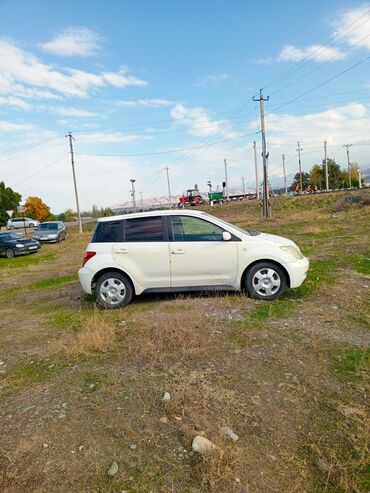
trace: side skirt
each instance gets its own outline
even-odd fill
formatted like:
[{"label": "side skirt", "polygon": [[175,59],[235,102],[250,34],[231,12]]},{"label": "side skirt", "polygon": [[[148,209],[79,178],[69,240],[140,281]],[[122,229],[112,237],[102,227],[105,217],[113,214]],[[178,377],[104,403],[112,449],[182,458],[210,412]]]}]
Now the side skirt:
[{"label": "side skirt", "polygon": [[216,285],[218,286],[210,285],[205,285],[203,286],[175,287],[171,288],[169,287],[153,288],[149,288],[143,291],[141,294],[160,293],[171,293],[192,292],[203,292],[207,291],[211,292],[218,291],[239,291],[235,287],[228,285]]}]

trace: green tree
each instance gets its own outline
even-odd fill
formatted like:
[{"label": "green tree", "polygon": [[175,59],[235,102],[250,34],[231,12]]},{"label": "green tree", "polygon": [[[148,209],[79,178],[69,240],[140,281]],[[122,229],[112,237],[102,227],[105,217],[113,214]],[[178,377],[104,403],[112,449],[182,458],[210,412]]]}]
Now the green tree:
[{"label": "green tree", "polygon": [[0,183],[0,227],[6,224],[9,218],[6,212],[8,210],[14,210],[16,211],[20,203],[21,199],[21,195],[10,188],[5,186],[5,184],[2,180]]},{"label": "green tree", "polygon": [[[329,158],[327,160],[328,170],[329,188],[332,189],[341,188],[343,180],[342,179],[342,172],[339,164],[336,163],[335,159]],[[324,184],[325,182],[325,159],[322,162],[321,171]]]},{"label": "green tree", "polygon": [[319,189],[323,188],[324,185],[325,187],[325,178],[323,177],[322,170],[320,164],[314,164],[310,172],[310,176],[311,184],[313,185],[317,185]]},{"label": "green tree", "polygon": [[[303,190],[308,186],[306,185],[310,184],[310,174],[305,172],[302,172],[302,178]],[[296,185],[300,186],[300,174],[298,171],[294,177],[294,178],[293,182],[291,186],[293,191],[295,191]]]}]

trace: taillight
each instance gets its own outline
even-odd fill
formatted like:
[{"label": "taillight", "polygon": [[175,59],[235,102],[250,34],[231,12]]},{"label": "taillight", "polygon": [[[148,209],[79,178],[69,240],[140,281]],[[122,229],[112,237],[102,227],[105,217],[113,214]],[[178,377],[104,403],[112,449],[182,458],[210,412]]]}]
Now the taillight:
[{"label": "taillight", "polygon": [[83,258],[82,266],[86,266],[85,265],[92,257],[96,255],[96,252],[92,251],[86,251]]}]

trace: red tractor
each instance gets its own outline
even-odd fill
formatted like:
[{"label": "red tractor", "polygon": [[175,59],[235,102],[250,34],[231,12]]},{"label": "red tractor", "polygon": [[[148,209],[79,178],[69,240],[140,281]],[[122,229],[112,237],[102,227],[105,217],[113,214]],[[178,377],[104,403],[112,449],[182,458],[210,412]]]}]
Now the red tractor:
[{"label": "red tractor", "polygon": [[197,186],[196,185],[194,189],[188,189],[187,191],[187,195],[184,195],[180,196],[178,206],[180,208],[184,208],[188,206],[198,206],[205,202],[204,201],[204,200],[200,194]]}]

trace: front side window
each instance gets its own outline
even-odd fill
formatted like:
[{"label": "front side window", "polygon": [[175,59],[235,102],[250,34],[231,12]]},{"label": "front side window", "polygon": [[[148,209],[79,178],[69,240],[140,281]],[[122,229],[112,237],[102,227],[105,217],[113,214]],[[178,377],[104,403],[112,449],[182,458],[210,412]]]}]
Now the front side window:
[{"label": "front side window", "polygon": [[125,242],[143,242],[164,241],[163,225],[162,216],[156,216],[154,217],[146,217],[131,219],[127,219],[125,222]]},{"label": "front side window", "polygon": [[98,223],[94,232],[92,240],[93,243],[118,242],[123,242],[123,228],[122,221],[103,221]]},{"label": "front side window", "polygon": [[202,219],[188,216],[176,216],[171,216],[171,222],[173,237],[173,241],[223,241],[223,229],[216,225]]}]

